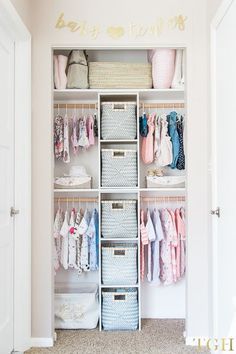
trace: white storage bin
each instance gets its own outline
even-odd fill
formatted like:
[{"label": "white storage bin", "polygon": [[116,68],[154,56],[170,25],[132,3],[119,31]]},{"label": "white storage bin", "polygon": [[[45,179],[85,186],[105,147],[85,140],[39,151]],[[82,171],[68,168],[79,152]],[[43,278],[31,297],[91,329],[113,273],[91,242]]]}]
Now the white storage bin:
[{"label": "white storage bin", "polygon": [[71,176],[67,176],[65,177],[57,177],[55,178],[54,187],[60,189],[91,189],[92,185],[92,177],[88,176],[83,177]]},{"label": "white storage bin", "polygon": [[138,294],[137,289],[133,288],[119,289],[103,289],[102,294],[102,326],[104,330],[136,330],[138,327],[139,316],[138,307]]},{"label": "white storage bin", "polygon": [[138,183],[137,168],[137,150],[107,149],[102,149],[102,187],[136,187]]},{"label": "white storage bin", "polygon": [[146,179],[147,188],[180,188],[185,187],[185,183],[186,177],[184,176],[164,176],[160,177],[154,176],[147,176]]},{"label": "white storage bin", "polygon": [[113,285],[120,284],[124,285],[131,284],[133,285],[137,283],[137,277],[138,273],[137,268],[137,244],[118,244],[112,245],[109,244],[102,246],[102,281],[104,285]]},{"label": "white storage bin", "polygon": [[102,202],[102,226],[101,224],[102,236],[105,238],[136,238],[138,233],[137,220],[137,200],[107,200]]},{"label": "white storage bin", "polygon": [[97,327],[99,316],[98,292],[98,288],[96,284],[87,285],[81,286],[75,289],[56,289],[55,298],[55,329],[92,329]]},{"label": "white storage bin", "polygon": [[136,106],[136,102],[102,102],[101,132],[101,136],[103,140],[110,139],[135,139],[137,135],[137,127]]}]

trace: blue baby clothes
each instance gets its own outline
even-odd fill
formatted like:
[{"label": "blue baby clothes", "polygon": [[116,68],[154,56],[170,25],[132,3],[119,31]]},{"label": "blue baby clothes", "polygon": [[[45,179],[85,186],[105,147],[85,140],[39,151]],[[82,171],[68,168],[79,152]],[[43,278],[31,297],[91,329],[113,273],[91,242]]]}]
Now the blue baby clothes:
[{"label": "blue baby clothes", "polygon": [[173,159],[171,165],[170,163],[170,167],[173,169],[176,168],[177,162],[178,161],[180,145],[179,136],[177,129],[177,114],[175,111],[171,111],[169,115],[167,115],[168,127],[168,131],[170,138],[171,136],[172,147]]}]

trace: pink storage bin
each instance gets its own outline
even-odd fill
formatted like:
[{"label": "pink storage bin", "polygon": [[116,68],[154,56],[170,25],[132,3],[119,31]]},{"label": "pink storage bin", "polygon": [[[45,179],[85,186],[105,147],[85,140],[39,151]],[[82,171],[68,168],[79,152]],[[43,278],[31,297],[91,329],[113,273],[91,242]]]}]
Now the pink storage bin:
[{"label": "pink storage bin", "polygon": [[153,87],[157,89],[167,89],[171,87],[172,82],[174,74],[175,66],[175,60],[176,50],[172,49],[166,49],[162,48],[164,49],[158,49],[152,50],[148,52],[148,56],[149,60],[152,64],[152,69]]}]

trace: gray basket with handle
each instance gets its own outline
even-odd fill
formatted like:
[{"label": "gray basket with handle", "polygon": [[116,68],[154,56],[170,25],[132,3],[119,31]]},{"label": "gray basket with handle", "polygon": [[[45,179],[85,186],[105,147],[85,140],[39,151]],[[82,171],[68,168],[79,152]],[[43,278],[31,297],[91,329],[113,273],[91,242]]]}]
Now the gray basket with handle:
[{"label": "gray basket with handle", "polygon": [[136,106],[136,102],[102,102],[101,130],[101,136],[103,140],[112,139],[117,139],[131,140],[136,138],[137,134],[137,127]]},{"label": "gray basket with handle", "polygon": [[116,289],[103,289],[102,294],[102,326],[104,330],[136,330],[138,327],[139,318],[138,301],[138,294],[137,289],[133,288],[127,288],[125,289],[120,288]]},{"label": "gray basket with handle", "polygon": [[137,283],[138,276],[137,263],[137,244],[129,244],[117,244],[109,245],[107,244],[102,246],[102,281],[104,285],[133,285]]},{"label": "gray basket with handle", "polygon": [[102,187],[136,187],[138,184],[137,161],[137,150],[106,149],[102,149]]},{"label": "gray basket with handle", "polygon": [[102,232],[102,237],[107,238],[136,238],[138,233],[137,218],[137,200],[107,200],[102,202],[101,208],[102,210],[102,224],[101,228]]}]

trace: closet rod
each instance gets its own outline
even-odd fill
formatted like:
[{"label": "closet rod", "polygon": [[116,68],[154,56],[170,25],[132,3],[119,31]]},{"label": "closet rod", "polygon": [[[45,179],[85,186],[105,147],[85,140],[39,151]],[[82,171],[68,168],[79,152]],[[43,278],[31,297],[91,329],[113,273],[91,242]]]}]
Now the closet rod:
[{"label": "closet rod", "polygon": [[69,104],[62,103],[56,104],[55,102],[54,107],[54,109],[64,108],[65,109],[97,109],[97,104],[91,103],[92,104],[86,103],[67,103]]},{"label": "closet rod", "polygon": [[185,197],[183,196],[172,196],[168,197],[166,196],[150,197],[145,197],[141,196],[141,200],[144,202],[149,202],[156,201],[160,202],[177,201],[185,201]]},{"label": "closet rod", "polygon": [[183,108],[185,107],[184,103],[153,103],[147,104],[149,103],[142,103],[141,101],[140,106],[140,108],[148,108],[146,109],[153,108]]},{"label": "closet rod", "polygon": [[98,202],[98,198],[70,198],[72,197],[68,198],[63,197],[63,198],[58,197],[53,199],[55,200],[53,201],[60,202]]}]

